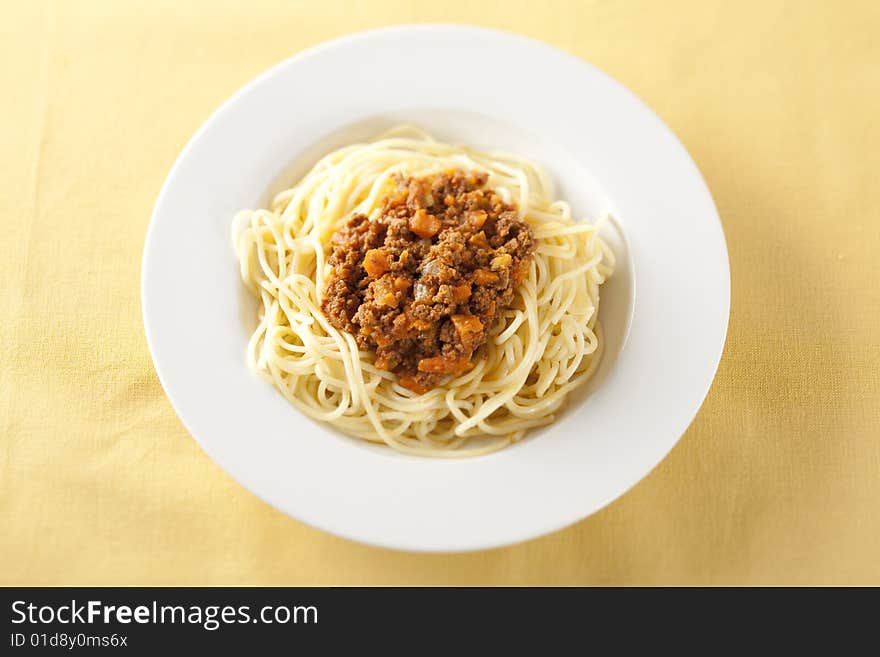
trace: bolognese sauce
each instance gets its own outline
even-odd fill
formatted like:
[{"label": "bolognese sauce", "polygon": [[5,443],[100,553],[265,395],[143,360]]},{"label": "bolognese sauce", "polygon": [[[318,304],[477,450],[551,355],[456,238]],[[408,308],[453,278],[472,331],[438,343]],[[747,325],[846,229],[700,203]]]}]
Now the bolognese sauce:
[{"label": "bolognese sauce", "polygon": [[427,392],[449,376],[462,374],[472,366],[473,353],[485,343],[492,325],[514,300],[514,289],[525,277],[535,244],[530,226],[519,220],[516,205],[505,203],[497,193],[485,187],[488,177],[485,173],[454,170],[423,177],[396,177],[394,189],[383,199],[380,214],[372,219],[357,213],[334,233],[322,309],[332,325],[353,335],[359,347],[375,351],[375,367],[396,373],[401,385],[417,393]]}]

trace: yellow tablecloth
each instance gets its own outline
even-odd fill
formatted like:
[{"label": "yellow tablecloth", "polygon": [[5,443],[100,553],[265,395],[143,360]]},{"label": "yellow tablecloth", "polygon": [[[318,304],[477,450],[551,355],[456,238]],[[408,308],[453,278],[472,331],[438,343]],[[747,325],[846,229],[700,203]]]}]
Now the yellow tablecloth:
[{"label": "yellow tablecloth", "polygon": [[[0,583],[45,584],[880,584],[880,22],[877,2],[535,2],[452,0],[434,3],[401,0],[293,2],[107,2],[5,2],[0,49],[0,219]],[[207,458],[176,418],[153,371],[142,328],[138,285],[143,241],[154,200],[178,151],[214,108],[258,72],[310,45],[355,30],[414,21],[457,21],[499,27],[547,41],[596,64],[640,95],[679,135],[700,167],[715,197],[727,236],[732,270],[732,307],[728,342],[716,381],[694,424],[668,458],[645,480],[610,507],[564,531],[514,547],[464,555],[413,555],[365,547],[313,530],[275,511],[244,490]]]}]

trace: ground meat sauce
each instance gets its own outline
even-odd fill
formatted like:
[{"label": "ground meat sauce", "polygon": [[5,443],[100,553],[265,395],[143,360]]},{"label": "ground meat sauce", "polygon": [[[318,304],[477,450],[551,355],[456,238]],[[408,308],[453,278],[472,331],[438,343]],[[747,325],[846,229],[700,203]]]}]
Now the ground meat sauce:
[{"label": "ground meat sauce", "polygon": [[418,393],[428,391],[449,376],[461,374],[470,367],[472,354],[485,342],[492,324],[514,299],[514,287],[524,279],[535,244],[530,227],[518,219],[516,205],[504,203],[496,193],[485,187],[487,173],[453,171],[419,178],[398,178],[392,192],[385,198],[380,215],[372,221],[362,214],[353,215],[334,235],[322,308],[332,325],[353,335],[361,348],[375,350],[375,367],[396,373],[402,386]]}]

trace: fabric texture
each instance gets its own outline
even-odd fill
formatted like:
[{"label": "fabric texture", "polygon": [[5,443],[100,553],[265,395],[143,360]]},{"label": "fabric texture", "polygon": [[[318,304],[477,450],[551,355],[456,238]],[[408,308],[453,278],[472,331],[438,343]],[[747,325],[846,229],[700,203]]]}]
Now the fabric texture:
[{"label": "fabric texture", "polygon": [[[0,584],[512,584],[880,584],[880,206],[880,4],[873,2],[545,2],[447,0],[439,5],[402,0],[294,2],[89,2],[5,2],[0,42],[0,153],[0,540]],[[670,455],[641,483],[600,513],[552,535],[508,548],[460,555],[408,554],[361,546],[307,527],[270,508],[238,485],[206,456],[177,419],[156,378],[144,336],[139,294],[141,252],[153,202],[179,150],[215,107],[261,71],[310,45],[354,31],[392,24],[441,21],[495,26],[546,41],[593,63],[636,92],[669,124],[690,151],[714,195],[727,236],[732,272],[732,306],[727,344],[715,383],[693,425]],[[522,94],[540,83],[538,70],[525,72]]]}]

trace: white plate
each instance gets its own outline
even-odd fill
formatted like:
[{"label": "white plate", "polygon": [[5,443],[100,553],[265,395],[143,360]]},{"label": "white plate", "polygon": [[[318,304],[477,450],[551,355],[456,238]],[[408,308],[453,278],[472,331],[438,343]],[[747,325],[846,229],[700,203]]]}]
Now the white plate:
[{"label": "white plate", "polygon": [[[158,375],[178,415],[208,454],[247,489],[299,520],[353,540],[406,550],[457,551],[501,546],[562,528],[602,508],[640,480],[668,453],[694,417],[712,381],[723,348],[729,312],[729,268],[722,228],[709,192],[686,151],[661,121],[631,93],[592,66],[541,43],[499,32],[462,26],[411,26],[364,33],[327,43],[281,63],[239,91],[206,122],[179,156],[159,196],[150,225],[143,259],[142,298],[147,337]],[[256,323],[256,305],[243,290],[229,236],[231,218],[241,208],[256,207],[287,186],[326,150],[376,133],[402,120],[417,124],[444,140],[521,153],[544,165],[555,180],[558,196],[571,202],[575,215],[593,218],[609,209],[629,244],[612,225],[604,232],[620,259],[615,275],[602,289],[601,318],[609,349],[596,379],[552,425],[493,455],[461,460],[414,458],[349,439],[305,417],[246,367],[245,344]]]}]

